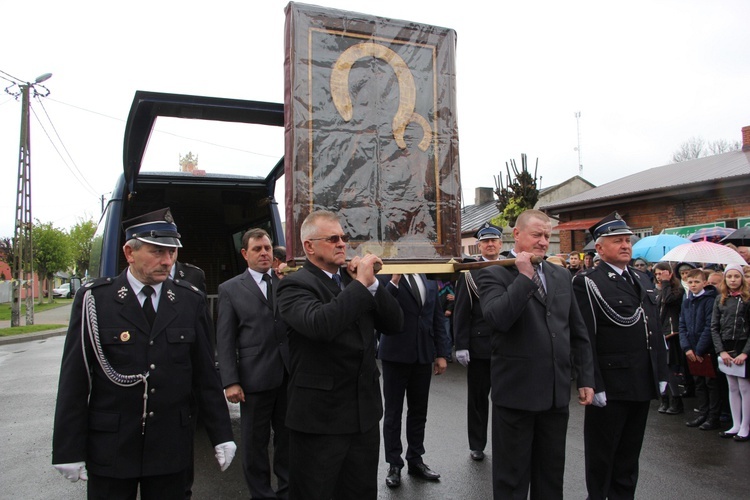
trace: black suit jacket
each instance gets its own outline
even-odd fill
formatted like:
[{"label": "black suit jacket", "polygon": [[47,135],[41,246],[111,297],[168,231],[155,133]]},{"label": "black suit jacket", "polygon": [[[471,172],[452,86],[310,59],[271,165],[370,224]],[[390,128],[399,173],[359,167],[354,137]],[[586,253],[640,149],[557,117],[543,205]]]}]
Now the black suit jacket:
[{"label": "black suit jacket", "polygon": [[[594,351],[596,384],[595,392],[606,391],[607,400],[646,401],[659,395],[658,381],[667,381],[666,344],[660,329],[656,295],[653,284],[647,275],[630,267],[628,269],[638,286],[638,291],[606,263],[602,262],[599,266],[578,274],[573,279],[574,290],[589,333]],[[613,322],[613,312],[622,318],[632,317],[640,306],[645,314],[630,326],[620,326]],[[604,300],[598,301],[596,289]]]},{"label": "black suit jacket", "polygon": [[[204,296],[186,282],[178,283],[168,279],[163,283],[154,326],[150,328],[136,296],[130,287],[125,272],[116,278],[103,278],[82,287],[76,295],[62,358],[53,439],[53,464],[85,461],[89,471],[106,477],[128,478],[176,473],[190,466],[193,442],[191,393],[195,395],[212,445],[233,440],[229,415],[208,342]],[[114,370],[123,375],[149,373],[146,426],[142,427],[142,414],[144,410],[144,383],[125,388],[114,383],[106,376],[96,358],[82,312],[84,294],[89,291],[95,297],[99,336],[103,352]],[[92,383],[89,397],[89,369]],[[82,355],[82,340],[87,358]],[[81,330],[82,322],[85,326],[84,335]]]},{"label": "black suit jacket", "polygon": [[290,358],[290,380],[288,388],[288,407],[286,426],[293,430],[317,434],[337,434],[365,432],[377,425],[383,413],[378,369],[375,356],[375,329],[400,330],[403,320],[403,314],[396,300],[381,285],[374,296],[359,282],[351,280],[342,268],[343,292],[325,273],[310,262],[306,262],[303,268],[290,274],[280,282],[277,295],[279,309],[288,326]]},{"label": "black suit jacket", "polygon": [[568,406],[570,397],[571,369],[571,353],[578,364],[578,387],[593,387],[594,383],[591,345],[587,331],[573,294],[570,275],[565,268],[543,263],[547,297],[543,302],[533,281],[518,272],[517,268],[494,266],[481,269],[477,274],[481,307],[486,321],[493,327],[491,367],[493,403],[508,408],[530,411],[541,411]]},{"label": "black suit jacket", "polygon": [[378,351],[379,359],[392,362],[430,364],[438,357],[450,358],[451,354],[451,342],[444,325],[444,316],[442,308],[439,303],[437,285],[435,281],[426,279],[425,275],[420,275],[425,287],[424,306],[418,301],[406,277],[402,275],[397,288],[390,282],[391,276],[386,275],[379,278],[388,291],[396,298],[403,312],[404,321],[403,328],[396,330],[380,330],[385,335],[381,336]]},{"label": "black suit jacket", "polygon": [[468,350],[470,354],[470,359],[491,359],[491,338],[492,328],[489,323],[485,320],[476,288],[476,281],[479,269],[462,273],[457,282],[456,295],[453,316],[453,324],[454,342],[456,351],[463,350]]},{"label": "black suit jacket", "polygon": [[[273,309],[247,268],[243,273],[221,284],[218,290],[217,353],[223,387],[239,383],[244,392],[257,392],[277,388],[282,384],[285,372],[289,367],[289,357],[286,325],[280,317],[276,305]],[[273,274],[271,285],[272,298],[276,295],[280,280]]]}]

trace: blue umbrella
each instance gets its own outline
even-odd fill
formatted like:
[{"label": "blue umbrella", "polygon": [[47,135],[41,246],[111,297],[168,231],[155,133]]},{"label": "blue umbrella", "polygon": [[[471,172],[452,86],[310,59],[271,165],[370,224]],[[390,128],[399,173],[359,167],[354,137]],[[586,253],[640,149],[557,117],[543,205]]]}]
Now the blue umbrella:
[{"label": "blue umbrella", "polygon": [[642,258],[650,262],[654,262],[659,261],[667,252],[676,247],[685,244],[692,243],[687,239],[676,235],[666,234],[660,234],[642,238],[632,246],[632,258]]}]

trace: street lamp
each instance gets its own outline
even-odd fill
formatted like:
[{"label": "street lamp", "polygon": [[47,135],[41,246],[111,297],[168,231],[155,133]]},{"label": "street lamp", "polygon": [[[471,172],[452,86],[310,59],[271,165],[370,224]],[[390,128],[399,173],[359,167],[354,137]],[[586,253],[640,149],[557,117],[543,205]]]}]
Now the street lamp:
[{"label": "street lamp", "polygon": [[21,285],[26,291],[26,325],[34,325],[34,279],[33,260],[31,202],[31,176],[29,123],[30,89],[34,89],[34,97],[49,95],[49,90],[40,85],[47,93],[42,94],[37,91],[36,86],[49,79],[53,74],[46,73],[37,77],[33,83],[19,84],[22,106],[19,154],[18,185],[14,237],[14,265],[16,273],[13,290],[13,300],[11,314],[11,326],[20,326],[21,296]]}]

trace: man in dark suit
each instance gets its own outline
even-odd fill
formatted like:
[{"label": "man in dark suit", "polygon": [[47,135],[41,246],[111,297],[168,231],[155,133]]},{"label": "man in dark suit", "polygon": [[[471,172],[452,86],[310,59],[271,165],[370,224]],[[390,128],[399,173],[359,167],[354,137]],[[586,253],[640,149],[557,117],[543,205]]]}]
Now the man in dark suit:
[{"label": "man in dark suit", "polygon": [[587,490],[590,499],[621,498],[634,498],[638,476],[638,462],[651,399],[656,399],[666,386],[667,374],[666,345],[658,323],[657,297],[649,275],[628,266],[632,253],[630,237],[633,233],[615,211],[588,229],[596,242],[596,250],[602,261],[598,266],[577,275],[573,280],[573,287],[591,339],[594,352],[595,380],[595,396],[593,405],[586,408],[584,430]]},{"label": "man in dark suit", "polygon": [[210,439],[222,470],[230,465],[235,452],[229,415],[209,346],[204,297],[190,283],[168,279],[180,238],[168,208],[123,222],[126,232],[124,252],[129,267],[117,278],[102,278],[86,285],[76,294],[62,359],[53,440],[53,464],[69,481],[88,480],[88,498],[135,499],[139,488],[141,499],[184,499],[186,470],[192,457],[191,394],[195,394]]},{"label": "man in dark suit", "polygon": [[[249,266],[246,271],[220,285],[218,289],[217,351],[222,382],[228,402],[240,404],[244,477],[253,499],[288,498],[288,469],[289,451],[288,432],[284,422],[287,408],[287,390],[289,359],[286,325],[280,318],[273,298],[280,281],[272,271],[272,245],[268,233],[261,229],[252,229],[243,234],[241,254]],[[272,428],[273,429],[274,459],[273,470],[277,478],[277,491],[272,490],[268,448]]]},{"label": "man in dark suit", "polygon": [[451,351],[450,337],[445,329],[442,309],[439,304],[437,282],[426,279],[426,275],[409,274],[403,275],[384,276],[381,281],[396,298],[402,309],[404,318],[403,329],[383,331],[378,348],[378,357],[381,361],[383,373],[383,392],[385,404],[383,434],[386,462],[390,464],[385,483],[390,487],[400,486],[401,474],[404,463],[402,456],[401,428],[404,400],[406,396],[408,407],[406,425],[407,449],[405,458],[408,463],[408,472],[428,480],[437,480],[441,476],[423,463],[425,426],[427,416],[429,392],[432,375],[444,374]]},{"label": "man in dark suit", "polygon": [[356,256],[346,263],[346,237],[335,213],[321,210],[309,214],[300,228],[300,237],[307,259],[302,268],[281,280],[277,292],[279,310],[289,327],[290,375],[287,416],[286,423],[290,433],[290,499],[313,499],[348,498],[362,500],[374,500],[377,496],[377,467],[380,441],[378,423],[383,413],[378,370],[375,355],[375,330],[399,331],[403,322],[403,314],[397,302],[375,278],[373,265],[382,262],[376,255]]},{"label": "man in dark suit", "polygon": [[551,227],[549,218],[538,210],[528,210],[520,214],[513,230],[515,267],[492,266],[482,269],[477,276],[481,309],[485,319],[492,328],[491,382],[493,407],[492,416],[493,492],[496,499],[526,499],[530,489],[530,499],[562,499],[566,433],[568,425],[571,376],[571,353],[578,364],[578,380],[579,404],[589,405],[593,397],[593,370],[591,346],[583,320],[573,295],[570,274],[565,268],[540,262],[548,249]]},{"label": "man in dark suit", "polygon": [[[489,420],[489,397],[491,386],[490,360],[491,354],[491,327],[484,319],[477,290],[476,279],[479,270],[472,270],[461,275],[458,280],[454,312],[454,343],[458,362],[467,368],[467,421],[468,437],[471,459],[479,461],[484,459],[484,451],[487,441],[487,431]],[[488,222],[475,233],[482,261],[491,261],[498,260],[502,245],[502,229]]]}]

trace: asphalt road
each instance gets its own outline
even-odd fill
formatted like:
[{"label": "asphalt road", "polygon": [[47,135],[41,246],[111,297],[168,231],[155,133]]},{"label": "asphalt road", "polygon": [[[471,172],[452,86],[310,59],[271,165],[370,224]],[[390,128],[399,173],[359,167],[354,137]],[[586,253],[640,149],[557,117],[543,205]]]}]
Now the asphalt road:
[{"label": "asphalt road", "polygon": [[[0,344],[0,499],[85,499],[85,483],[70,484],[51,467],[51,435],[59,366],[64,337],[59,336],[13,344]],[[684,426],[684,416],[667,417],[656,413],[654,402],[641,459],[637,498],[668,500],[748,498],[747,479],[750,468],[750,444],[720,439],[716,431],[701,431]],[[445,375],[434,378],[427,427],[425,462],[443,475],[439,482],[428,482],[404,475],[401,488],[389,490],[384,483],[387,466],[384,462],[379,471],[379,499],[412,499],[425,498],[481,500],[491,498],[491,452],[483,463],[469,460],[465,431],[465,369],[453,362]],[[231,499],[248,497],[239,465],[240,456],[225,474],[219,472],[205,433],[200,428],[196,440],[196,480],[194,490],[196,499]],[[585,498],[582,431],[583,411],[573,402],[568,433],[565,491],[565,498]],[[230,405],[236,438],[239,439],[239,413],[236,405]],[[693,400],[687,399],[687,407],[692,408]]]}]

